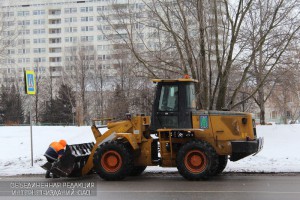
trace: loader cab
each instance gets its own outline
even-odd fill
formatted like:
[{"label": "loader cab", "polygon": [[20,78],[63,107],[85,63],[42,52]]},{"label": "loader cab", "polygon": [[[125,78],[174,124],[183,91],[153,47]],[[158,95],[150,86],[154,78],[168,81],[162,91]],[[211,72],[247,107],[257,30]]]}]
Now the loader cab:
[{"label": "loader cab", "polygon": [[186,79],[166,80],[156,79],[152,81],[157,83],[156,94],[153,106],[151,120],[151,130],[154,131],[161,128],[192,128],[192,111],[196,111],[195,86],[195,80],[191,79]]}]

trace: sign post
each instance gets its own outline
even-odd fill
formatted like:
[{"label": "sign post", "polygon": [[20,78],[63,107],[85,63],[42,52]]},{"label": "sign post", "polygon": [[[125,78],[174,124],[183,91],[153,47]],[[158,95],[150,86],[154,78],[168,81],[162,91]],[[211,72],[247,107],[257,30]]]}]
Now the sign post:
[{"label": "sign post", "polygon": [[[25,89],[25,93],[29,95],[35,95],[36,93],[36,86],[35,75],[34,71],[28,70],[24,70]],[[31,166],[33,166],[33,144],[32,127],[32,123],[31,102],[33,101],[29,101],[29,105],[30,121],[30,135],[31,153]]]}]

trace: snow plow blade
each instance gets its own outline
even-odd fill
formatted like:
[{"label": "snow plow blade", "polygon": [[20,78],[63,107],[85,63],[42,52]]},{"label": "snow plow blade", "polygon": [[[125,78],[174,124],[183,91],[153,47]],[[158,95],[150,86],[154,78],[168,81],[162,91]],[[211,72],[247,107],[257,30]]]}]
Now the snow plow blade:
[{"label": "snow plow blade", "polygon": [[82,143],[84,144],[79,144],[67,145],[66,148],[64,155],[57,161],[53,163],[46,162],[43,166],[41,166],[43,169],[48,170],[52,173],[58,176],[63,177],[76,177],[81,176],[81,171],[84,166],[85,165],[88,158],[94,145],[94,143]]}]

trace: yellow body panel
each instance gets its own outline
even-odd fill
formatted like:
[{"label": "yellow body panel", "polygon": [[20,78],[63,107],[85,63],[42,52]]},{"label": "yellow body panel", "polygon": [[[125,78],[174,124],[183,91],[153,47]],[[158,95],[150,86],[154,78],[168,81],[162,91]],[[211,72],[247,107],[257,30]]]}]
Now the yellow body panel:
[{"label": "yellow body panel", "polygon": [[139,143],[140,148],[140,152],[136,155],[134,161],[136,166],[149,166],[156,165],[152,163],[151,152],[151,145],[154,139],[150,138],[140,144]]}]

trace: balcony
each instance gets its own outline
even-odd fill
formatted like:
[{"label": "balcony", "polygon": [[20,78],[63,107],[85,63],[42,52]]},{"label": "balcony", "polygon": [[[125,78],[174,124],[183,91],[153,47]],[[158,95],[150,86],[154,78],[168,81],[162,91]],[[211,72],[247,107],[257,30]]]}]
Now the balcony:
[{"label": "balcony", "polygon": [[57,19],[61,18],[61,10],[59,9],[51,9],[50,11],[49,9],[48,18],[49,19]]},{"label": "balcony", "polygon": [[[62,52],[61,49],[63,48],[49,48],[49,53],[61,53]],[[50,56],[53,57],[55,56]]]},{"label": "balcony", "polygon": [[62,67],[62,62],[50,62],[49,65],[51,67]]},{"label": "balcony", "polygon": [[49,57],[61,57],[62,55],[62,53],[60,52],[49,52]]},{"label": "balcony", "polygon": [[61,42],[62,44],[61,39],[62,38],[58,38],[53,36],[53,38],[49,38],[49,47],[52,48],[61,48]]},{"label": "balcony", "polygon": [[61,29],[62,27],[62,23],[55,23],[53,24],[48,24],[48,28],[51,29]]},{"label": "balcony", "polygon": [[52,48],[57,48],[62,46],[62,45],[61,41],[60,43],[49,43],[49,47]]},{"label": "balcony", "polygon": [[50,28],[49,30],[49,34],[52,36],[53,35],[57,35],[61,34],[61,28]]}]

